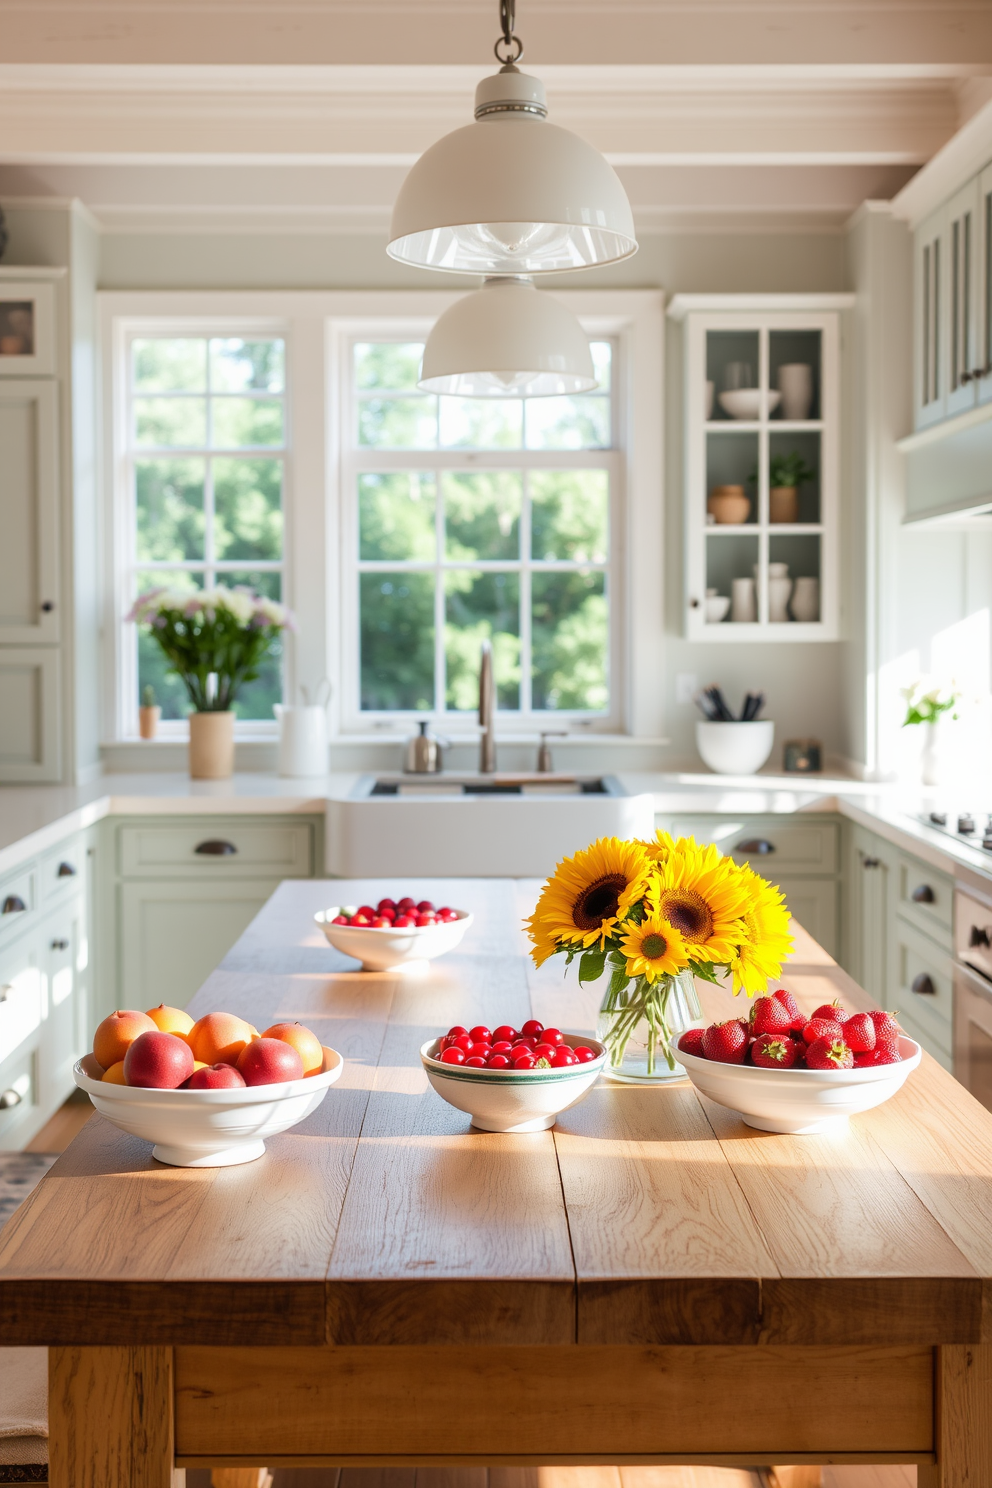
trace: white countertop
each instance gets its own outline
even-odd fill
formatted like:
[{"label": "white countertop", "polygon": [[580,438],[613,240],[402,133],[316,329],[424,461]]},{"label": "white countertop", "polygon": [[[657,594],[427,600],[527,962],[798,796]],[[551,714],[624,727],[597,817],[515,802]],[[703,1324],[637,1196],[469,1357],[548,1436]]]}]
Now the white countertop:
[{"label": "white countertop", "polygon": [[[240,774],[227,781],[193,781],[180,772],[108,775],[86,786],[0,786],[0,872],[9,871],[28,858],[57,844],[69,833],[86,827],[109,815],[169,815],[299,813],[320,814],[328,801],[349,796],[360,772],[338,773],[308,780],[286,779],[270,773]],[[628,792],[654,794],[656,814],[722,814],[762,815],[836,811],[950,874],[959,865],[992,881],[992,854],[951,838],[915,818],[937,804],[937,796],[894,785],[857,782],[850,779],[766,774],[749,777],[718,777],[711,774],[617,772]]]}]

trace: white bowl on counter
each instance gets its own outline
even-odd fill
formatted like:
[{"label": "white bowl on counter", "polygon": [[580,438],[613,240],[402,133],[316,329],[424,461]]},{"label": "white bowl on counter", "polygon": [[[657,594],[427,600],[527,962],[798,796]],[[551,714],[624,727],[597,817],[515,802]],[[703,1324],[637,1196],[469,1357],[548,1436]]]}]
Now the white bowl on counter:
[{"label": "white bowl on counter", "polygon": [[90,1078],[77,1061],[73,1071],[75,1084],[89,1095],[96,1110],[121,1130],[153,1144],[152,1156],[165,1164],[186,1167],[217,1167],[243,1164],[264,1155],[264,1140],[304,1121],[322,1102],[329,1087],[339,1079],[345,1065],[341,1054],[324,1045],[324,1063],[321,1072],[298,1080],[246,1087],[194,1090],[129,1087]]},{"label": "white bowl on counter", "polygon": [[700,720],[696,722],[696,739],[698,752],[706,765],[716,773],[743,776],[756,773],[768,760],[774,744],[774,722],[770,720],[719,722]]},{"label": "white bowl on counter", "polygon": [[[761,403],[761,390],[757,388],[743,388],[719,393],[719,402],[722,409],[734,419],[755,421],[759,418]],[[770,389],[767,393],[769,415],[778,408],[782,395],[780,391]]]},{"label": "white bowl on counter", "polygon": [[521,1133],[545,1130],[554,1125],[558,1115],[581,1100],[596,1081],[605,1066],[607,1049],[601,1042],[587,1035],[565,1034],[564,1041],[570,1048],[582,1045],[597,1051],[597,1059],[584,1064],[557,1069],[513,1070],[487,1070],[443,1063],[435,1057],[441,1038],[428,1040],[419,1051],[431,1087],[448,1103],[471,1116],[473,1126],[487,1131],[507,1133]]},{"label": "white bowl on counter", "polygon": [[721,1063],[678,1051],[678,1058],[695,1087],[708,1098],[740,1113],[746,1125],[763,1131],[799,1135],[830,1131],[846,1121],[848,1117],[877,1107],[892,1097],[921,1062],[922,1050],[916,1042],[903,1035],[898,1042],[903,1062],[875,1067],[840,1070],[776,1069]]},{"label": "white bowl on counter", "polygon": [[457,910],[457,920],[422,927],[384,928],[332,924],[341,911],[336,905],[315,914],[314,919],[331,945],[344,954],[359,959],[364,971],[401,971],[408,974],[423,970],[427,962],[447,953],[457,946],[473,922],[473,914]]}]

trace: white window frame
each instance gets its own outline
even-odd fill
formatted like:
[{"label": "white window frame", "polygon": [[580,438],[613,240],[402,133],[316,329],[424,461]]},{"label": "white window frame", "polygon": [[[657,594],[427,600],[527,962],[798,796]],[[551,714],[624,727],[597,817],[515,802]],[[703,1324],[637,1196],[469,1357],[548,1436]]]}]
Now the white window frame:
[{"label": "white window frame", "polygon": [[[358,613],[348,594],[357,579],[348,529],[352,493],[346,483],[344,424],[351,387],[348,348],[356,338],[398,334],[419,340],[459,293],[428,291],[191,291],[101,292],[99,296],[103,392],[104,565],[103,738],[112,743],[136,737],[137,684],[125,658],[135,650],[123,618],[131,602],[124,588],[131,499],[125,483],[122,445],[126,364],[123,339],[129,334],[279,334],[286,342],[284,537],[284,600],[296,613],[299,630],[287,640],[285,697],[296,701],[301,682],[313,688],[326,676],[334,683],[329,717],[332,737],[358,744],[402,736],[409,730],[408,713],[381,715],[386,726],[376,730],[357,708]],[[555,295],[577,316],[589,335],[614,341],[614,423],[619,466],[612,501],[610,714],[589,716],[554,712],[498,715],[500,735],[532,736],[538,720],[552,728],[558,719],[578,733],[653,739],[663,734],[663,422],[664,296],[657,290],[554,290]],[[507,464],[542,463],[563,468],[560,452],[507,452]],[[238,738],[273,738],[274,721],[238,721]],[[471,452],[461,451],[454,462],[471,469]],[[185,737],[186,725],[176,722],[171,737]],[[453,733],[450,713],[443,726]]]}]

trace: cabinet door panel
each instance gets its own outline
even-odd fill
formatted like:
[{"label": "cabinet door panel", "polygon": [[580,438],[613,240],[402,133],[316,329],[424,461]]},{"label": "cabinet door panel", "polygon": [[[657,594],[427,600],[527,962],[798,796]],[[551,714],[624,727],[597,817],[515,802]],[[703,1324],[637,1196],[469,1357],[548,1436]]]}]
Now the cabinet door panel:
[{"label": "cabinet door panel", "polygon": [[83,899],[78,896],[43,922],[41,933],[47,988],[47,1009],[41,1049],[41,1096],[45,1107],[53,1109],[73,1090],[72,1067],[75,1061],[89,1046],[90,1029],[86,1026],[82,979],[85,942],[85,914]]},{"label": "cabinet door panel", "polygon": [[791,914],[831,957],[837,958],[839,952],[838,883],[832,879],[782,877],[777,881]]},{"label": "cabinet door panel", "polygon": [[59,653],[57,647],[0,647],[0,781],[7,783],[40,783],[60,780],[59,713]]},{"label": "cabinet door panel", "polygon": [[0,644],[51,643],[59,638],[58,430],[57,393],[55,382],[0,381],[0,470],[3,474],[2,525],[0,547]]},{"label": "cabinet door panel", "polygon": [[918,430],[946,417],[948,368],[947,303],[947,264],[948,254],[946,209],[942,208],[920,225],[916,232],[914,251],[915,426]]},{"label": "cabinet door panel", "polygon": [[10,945],[0,955],[0,1063],[5,1062],[27,1040],[35,1036],[41,1025],[43,1010],[42,976],[38,961],[35,936],[29,934]]},{"label": "cabinet door panel", "polygon": [[949,416],[964,412],[975,405],[978,380],[975,375],[980,369],[977,330],[978,290],[978,182],[974,179],[947,203],[947,240],[948,262],[947,288],[948,338],[948,381],[946,411]]},{"label": "cabinet door panel", "polygon": [[141,881],[122,884],[119,890],[121,937],[119,1005],[144,1009],[162,1002],[181,1007],[189,1001],[276,888],[280,879],[218,883]]},{"label": "cabinet door panel", "polygon": [[978,267],[979,274],[977,327],[978,357],[981,363],[980,376],[977,386],[979,403],[992,402],[992,167],[988,167],[980,175],[978,185],[978,226],[979,230]]}]

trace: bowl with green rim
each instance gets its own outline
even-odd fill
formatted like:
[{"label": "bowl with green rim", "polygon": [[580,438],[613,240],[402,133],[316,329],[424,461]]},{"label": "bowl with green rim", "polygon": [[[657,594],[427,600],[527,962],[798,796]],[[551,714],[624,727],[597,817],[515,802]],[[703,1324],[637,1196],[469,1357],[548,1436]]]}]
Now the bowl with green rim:
[{"label": "bowl with green rim", "polygon": [[545,1130],[553,1126],[558,1116],[583,1098],[596,1082],[606,1063],[607,1052],[604,1044],[589,1035],[564,1033],[564,1043],[570,1047],[584,1046],[596,1051],[596,1059],[583,1064],[558,1068],[523,1070],[490,1070],[442,1063],[437,1056],[441,1037],[430,1039],[420,1049],[421,1060],[432,1088],[453,1107],[470,1115],[473,1126],[485,1131],[519,1133]]}]

